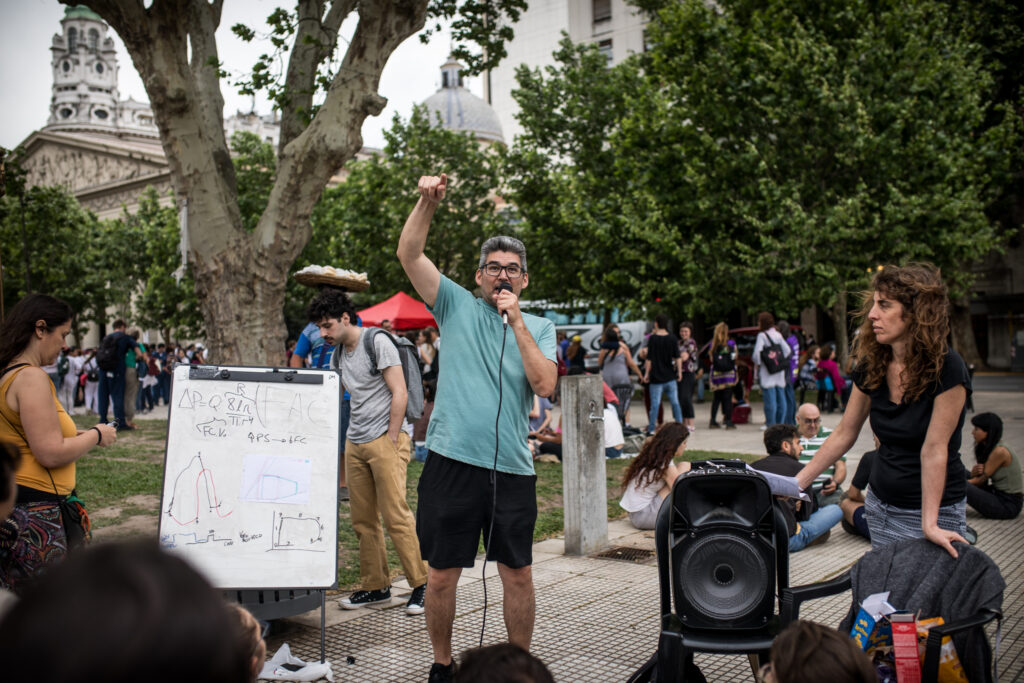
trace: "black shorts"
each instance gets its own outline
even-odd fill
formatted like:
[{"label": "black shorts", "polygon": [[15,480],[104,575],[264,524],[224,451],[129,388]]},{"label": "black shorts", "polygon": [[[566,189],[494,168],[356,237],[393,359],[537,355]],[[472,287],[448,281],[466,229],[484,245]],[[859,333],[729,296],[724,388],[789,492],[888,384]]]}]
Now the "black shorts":
[{"label": "black shorts", "polygon": [[418,501],[416,517],[417,532],[422,556],[433,569],[445,569],[473,566],[482,534],[487,552],[487,558],[512,568],[521,568],[532,564],[533,533],[537,515],[536,476],[497,472],[497,502],[491,546],[486,546],[493,504],[492,495],[491,470],[457,461],[430,451],[418,484]]}]

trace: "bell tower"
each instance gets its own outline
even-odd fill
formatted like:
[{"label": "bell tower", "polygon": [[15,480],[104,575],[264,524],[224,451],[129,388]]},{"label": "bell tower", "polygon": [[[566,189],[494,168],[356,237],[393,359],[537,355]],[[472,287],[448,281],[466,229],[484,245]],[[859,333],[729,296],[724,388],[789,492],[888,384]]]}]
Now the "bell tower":
[{"label": "bell tower", "polygon": [[108,26],[95,12],[81,5],[67,8],[62,23],[62,33],[54,35],[51,48],[53,76],[52,97],[47,128],[80,127],[84,125],[113,128],[117,126],[119,97],[117,89],[118,69],[114,40],[107,36]]}]

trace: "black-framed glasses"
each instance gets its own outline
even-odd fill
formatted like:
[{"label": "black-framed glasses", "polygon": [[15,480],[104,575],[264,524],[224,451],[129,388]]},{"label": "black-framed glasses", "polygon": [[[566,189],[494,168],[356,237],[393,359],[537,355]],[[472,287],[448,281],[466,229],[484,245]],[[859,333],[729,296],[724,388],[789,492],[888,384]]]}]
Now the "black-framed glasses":
[{"label": "black-framed glasses", "polygon": [[818,418],[800,418],[803,423],[808,424],[818,424],[822,421],[820,417]]},{"label": "black-framed glasses", "polygon": [[524,272],[520,265],[514,263],[505,265],[495,262],[489,262],[484,264],[481,270],[490,277],[499,277],[503,269],[509,279],[516,279],[522,276]]}]

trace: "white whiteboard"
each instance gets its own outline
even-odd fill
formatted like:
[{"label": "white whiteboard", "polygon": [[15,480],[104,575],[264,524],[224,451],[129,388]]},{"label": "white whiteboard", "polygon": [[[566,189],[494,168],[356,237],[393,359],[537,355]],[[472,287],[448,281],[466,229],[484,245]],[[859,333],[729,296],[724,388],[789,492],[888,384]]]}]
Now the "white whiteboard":
[{"label": "white whiteboard", "polygon": [[159,527],[160,545],[182,555],[218,588],[331,588],[337,583],[337,508],[341,382],[335,371],[194,365],[177,365],[173,375]]}]

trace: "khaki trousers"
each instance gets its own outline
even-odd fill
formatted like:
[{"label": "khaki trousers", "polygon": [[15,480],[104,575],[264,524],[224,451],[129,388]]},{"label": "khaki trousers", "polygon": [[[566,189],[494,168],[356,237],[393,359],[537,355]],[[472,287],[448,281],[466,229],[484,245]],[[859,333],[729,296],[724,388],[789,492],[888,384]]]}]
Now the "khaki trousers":
[{"label": "khaki trousers", "polygon": [[359,542],[360,554],[360,573],[363,590],[380,590],[391,585],[385,542],[381,525],[382,518],[397,552],[409,585],[414,588],[425,584],[427,580],[427,567],[421,556],[413,515],[406,501],[406,471],[410,456],[410,437],[402,431],[396,447],[386,433],[371,442],[360,444],[346,441],[345,458],[352,524]]}]

